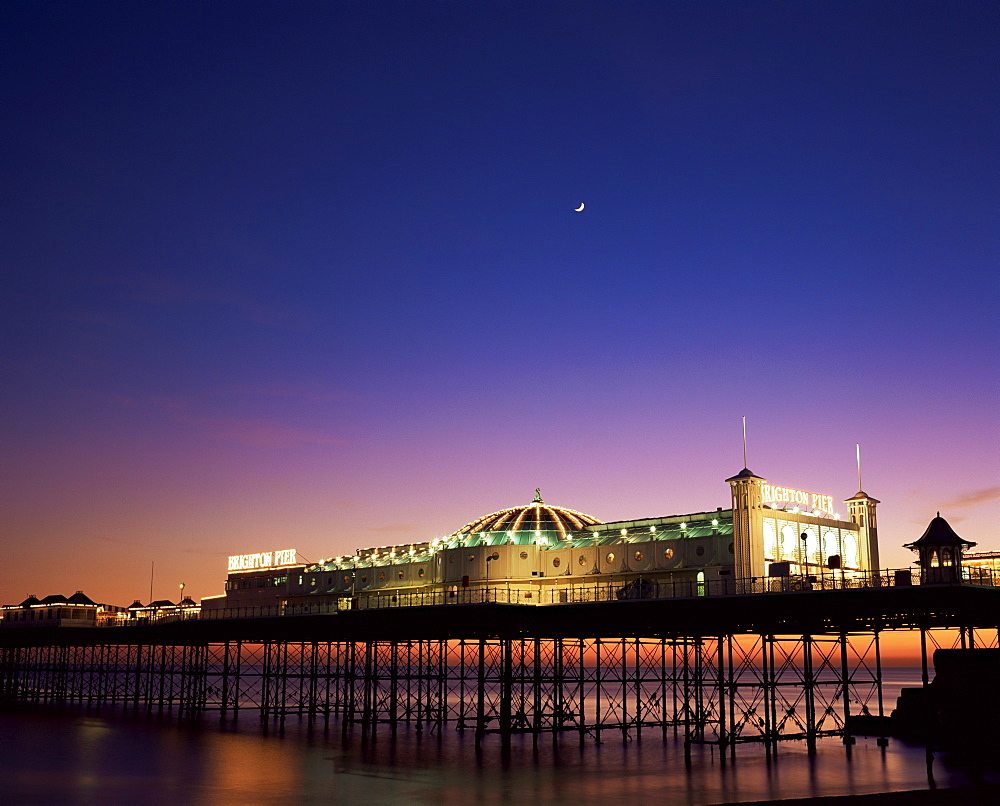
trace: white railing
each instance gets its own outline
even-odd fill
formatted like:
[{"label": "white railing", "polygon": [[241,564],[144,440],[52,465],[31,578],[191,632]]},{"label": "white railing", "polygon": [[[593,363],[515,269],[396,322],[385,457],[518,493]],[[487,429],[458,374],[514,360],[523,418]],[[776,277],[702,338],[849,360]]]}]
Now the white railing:
[{"label": "white railing", "polygon": [[[291,602],[283,604],[204,610],[200,613],[167,611],[105,621],[100,626],[124,626],[167,623],[175,621],[256,618],[308,615],[327,615],[345,611],[492,603],[526,605],[553,605],[578,603],[796,593],[885,588],[913,587],[920,584],[920,570],[911,568],[846,574],[834,570],[815,575],[737,579],[724,576],[700,582],[693,580],[663,582],[636,578],[626,583],[580,584],[551,585],[525,588],[502,585],[426,591],[373,592],[326,602]],[[1000,574],[985,568],[963,568],[963,585],[1000,586]]]}]

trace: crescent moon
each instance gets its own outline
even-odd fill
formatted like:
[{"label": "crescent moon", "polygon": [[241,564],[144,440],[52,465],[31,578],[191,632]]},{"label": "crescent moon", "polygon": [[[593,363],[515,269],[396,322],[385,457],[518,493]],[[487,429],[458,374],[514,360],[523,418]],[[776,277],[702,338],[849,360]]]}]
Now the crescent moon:
[{"label": "crescent moon", "polygon": [[578,208],[574,208],[576,212],[580,212],[584,210],[585,205],[582,201],[580,205]]}]

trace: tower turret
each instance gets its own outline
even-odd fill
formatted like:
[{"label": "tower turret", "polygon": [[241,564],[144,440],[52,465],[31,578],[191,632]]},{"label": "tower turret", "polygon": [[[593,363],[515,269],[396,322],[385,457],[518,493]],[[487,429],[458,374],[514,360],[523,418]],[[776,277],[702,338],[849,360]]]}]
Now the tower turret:
[{"label": "tower turret", "polygon": [[762,486],[767,480],[758,476],[745,467],[740,473],[726,480],[731,486],[733,515],[734,569],[737,580],[765,576],[764,559],[764,545],[762,503]]},{"label": "tower turret", "polygon": [[848,505],[849,520],[859,526],[859,537],[860,567],[867,570],[876,571],[880,568],[879,561],[878,538],[876,508],[880,501],[870,496],[860,489],[855,495],[844,502]]}]

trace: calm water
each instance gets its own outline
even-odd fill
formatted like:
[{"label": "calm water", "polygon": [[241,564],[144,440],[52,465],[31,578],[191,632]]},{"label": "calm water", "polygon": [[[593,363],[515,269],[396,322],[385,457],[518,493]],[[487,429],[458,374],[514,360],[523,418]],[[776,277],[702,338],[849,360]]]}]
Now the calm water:
[{"label": "calm water", "polygon": [[[741,745],[736,763],[721,763],[715,748],[696,748],[690,765],[686,765],[681,742],[661,742],[651,730],[641,741],[624,745],[609,733],[600,747],[590,742],[582,749],[568,736],[556,751],[546,736],[533,753],[530,738],[516,738],[510,762],[501,761],[497,736],[488,736],[483,753],[477,755],[471,731],[461,735],[449,728],[441,737],[402,732],[395,743],[380,735],[376,741],[361,742],[360,733],[344,742],[334,722],[329,734],[289,719],[283,732],[264,734],[253,718],[242,719],[238,728],[222,727],[211,716],[196,727],[105,712],[95,713],[25,713],[0,715],[0,803],[130,804],[282,804],[339,803],[366,804],[567,803],[652,803],[703,804],[928,788],[925,750],[893,740],[884,749],[861,737],[849,753],[837,738],[821,741],[816,757],[808,757],[803,743],[786,742],[769,764],[761,748]],[[932,770],[937,787],[959,786],[982,780],[1000,784],[1000,765],[985,771],[968,770],[959,759],[937,755]],[[886,670],[886,708],[891,708],[900,685],[913,685],[920,679],[918,670]]]}]

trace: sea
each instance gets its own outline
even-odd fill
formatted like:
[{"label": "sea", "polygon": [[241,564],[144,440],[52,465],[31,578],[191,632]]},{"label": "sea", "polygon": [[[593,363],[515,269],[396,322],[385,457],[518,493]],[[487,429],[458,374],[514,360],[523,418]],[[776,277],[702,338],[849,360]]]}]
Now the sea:
[{"label": "sea", "polygon": [[[876,793],[1000,783],[1000,761],[975,762],[892,739],[883,747],[873,738],[858,737],[853,747],[836,737],[821,739],[812,755],[801,741],[783,742],[770,757],[760,745],[739,745],[736,760],[720,756],[717,746],[696,746],[686,759],[682,739],[651,730],[626,742],[609,730],[600,744],[565,735],[557,744],[550,737],[515,736],[509,757],[500,752],[499,737],[491,734],[477,751],[473,731],[417,732],[402,725],[395,740],[381,732],[373,739],[356,728],[345,737],[335,719],[326,726],[289,717],[280,728],[244,713],[236,723],[207,716],[192,724],[174,717],[105,709],[24,710],[0,713],[0,804],[64,804],[104,806],[111,804],[162,804],[172,806],[207,804],[519,804],[713,804]],[[920,669],[884,668],[884,688],[887,713],[901,687],[919,685]]]}]

